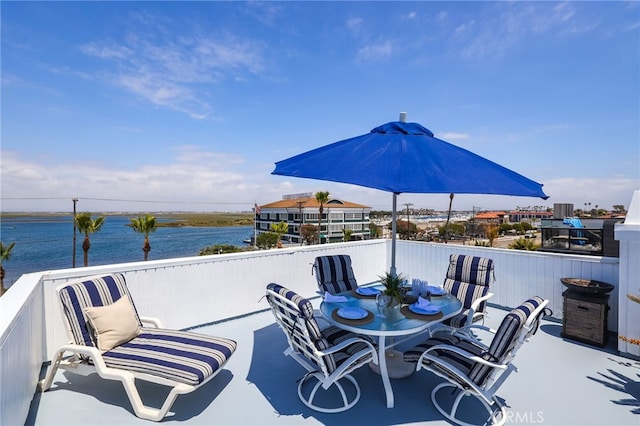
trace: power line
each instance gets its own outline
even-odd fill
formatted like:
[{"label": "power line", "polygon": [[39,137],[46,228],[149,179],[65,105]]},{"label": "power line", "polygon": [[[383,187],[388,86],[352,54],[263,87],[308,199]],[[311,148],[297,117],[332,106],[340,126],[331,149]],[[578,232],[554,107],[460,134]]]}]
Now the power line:
[{"label": "power line", "polygon": [[149,203],[190,204],[220,205],[254,204],[250,201],[227,201],[223,202],[213,201],[181,201],[159,200],[135,200],[127,199],[105,198],[79,197],[3,197],[0,200],[22,200],[20,201],[29,200],[65,200],[76,199],[81,201],[83,200],[98,201],[121,202]]}]

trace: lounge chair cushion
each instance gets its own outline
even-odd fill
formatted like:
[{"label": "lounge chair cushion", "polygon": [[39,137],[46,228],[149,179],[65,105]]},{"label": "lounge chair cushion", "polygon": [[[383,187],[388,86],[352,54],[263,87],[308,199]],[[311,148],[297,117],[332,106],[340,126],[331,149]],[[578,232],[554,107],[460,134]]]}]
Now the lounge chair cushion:
[{"label": "lounge chair cushion", "polygon": [[217,371],[236,350],[236,342],[227,338],[215,337],[192,332],[142,327],[138,336],[103,354],[103,359],[108,367],[116,368],[158,376],[190,385],[198,385]]},{"label": "lounge chair cushion", "polygon": [[136,314],[136,319],[140,327],[142,326],[126,285],[124,274],[110,274],[104,276],[87,278],[86,280],[70,284],[61,289],[59,295],[65,315],[67,319],[75,343],[87,346],[97,346],[91,327],[87,323],[85,309],[89,307],[97,307],[111,305],[123,296],[129,300]]},{"label": "lounge chair cushion", "polygon": [[87,318],[90,326],[93,330],[98,348],[102,351],[108,351],[117,346],[130,340],[138,335],[140,331],[137,315],[130,301],[127,297],[122,297],[115,302],[109,305],[96,307],[88,307],[83,310]]}]

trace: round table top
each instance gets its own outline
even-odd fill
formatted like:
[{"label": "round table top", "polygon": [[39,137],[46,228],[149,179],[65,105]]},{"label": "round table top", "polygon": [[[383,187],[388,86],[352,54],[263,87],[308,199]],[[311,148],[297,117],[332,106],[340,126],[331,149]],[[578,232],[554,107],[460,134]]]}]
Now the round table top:
[{"label": "round table top", "polygon": [[[400,309],[394,309],[390,314],[383,318],[379,314],[375,298],[362,298],[354,297],[349,291],[338,295],[347,297],[345,302],[321,302],[320,309],[322,315],[331,323],[343,329],[367,335],[380,336],[398,336],[416,333],[424,330],[436,323],[440,322],[453,316],[460,312],[462,308],[462,302],[450,294],[431,297],[431,303],[439,307],[441,314],[419,316],[421,315],[403,315]],[[332,315],[333,311],[343,307],[358,307],[373,313],[374,320],[366,323],[344,320],[336,315]]]}]

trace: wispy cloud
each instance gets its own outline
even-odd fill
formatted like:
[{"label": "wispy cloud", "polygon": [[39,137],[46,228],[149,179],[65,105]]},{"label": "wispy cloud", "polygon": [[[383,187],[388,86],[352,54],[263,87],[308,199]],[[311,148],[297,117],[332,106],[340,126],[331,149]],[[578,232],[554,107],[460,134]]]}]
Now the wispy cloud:
[{"label": "wispy cloud", "polygon": [[101,198],[120,200],[187,200],[191,201],[204,200],[211,202],[233,202],[249,204],[261,191],[252,191],[261,184],[253,181],[253,176],[241,168],[245,161],[240,155],[207,151],[192,146],[176,147],[177,157],[169,164],[146,164],[133,169],[121,169],[114,165],[88,161],[63,164],[40,163],[8,151],[3,151],[1,169],[3,198],[22,198],[35,197],[48,198],[95,197],[98,193]]},{"label": "wispy cloud", "polygon": [[361,30],[364,21],[362,18],[358,17],[348,18],[345,25],[352,33],[354,35],[358,35],[358,34]]},{"label": "wispy cloud", "polygon": [[393,51],[391,43],[392,42],[386,41],[378,43],[366,45],[358,50],[356,57],[356,62],[371,62],[384,61],[393,55]]},{"label": "wispy cloud", "polygon": [[481,17],[475,17],[459,23],[454,30],[455,40],[460,46],[460,56],[465,59],[483,60],[502,56],[514,48],[527,41],[531,36],[550,35],[576,34],[593,31],[599,27],[599,20],[581,13],[580,5],[572,2],[550,3],[546,2],[532,3],[516,2],[512,3],[500,2],[493,7],[486,9]]},{"label": "wispy cloud", "polygon": [[240,81],[247,74],[259,74],[264,68],[262,53],[263,45],[249,40],[242,40],[230,35],[219,36],[184,33],[170,37],[165,35],[164,25],[154,21],[152,17],[138,14],[135,19],[150,28],[139,28],[132,30],[121,40],[97,40],[80,46],[80,50],[88,56],[101,59],[104,63],[104,69],[93,73],[101,76],[110,83],[131,92],[155,105],[184,112],[195,118],[203,118],[209,115],[212,108],[207,100],[208,96],[214,89],[216,84],[226,79]]},{"label": "wispy cloud", "polygon": [[470,135],[466,133],[452,132],[444,132],[437,134],[436,137],[447,141],[456,140],[464,140],[468,139]]}]

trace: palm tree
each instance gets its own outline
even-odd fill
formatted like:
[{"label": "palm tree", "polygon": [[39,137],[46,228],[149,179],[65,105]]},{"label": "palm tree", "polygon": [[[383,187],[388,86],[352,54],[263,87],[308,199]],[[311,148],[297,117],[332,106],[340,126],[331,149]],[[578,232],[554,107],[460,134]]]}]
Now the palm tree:
[{"label": "palm tree", "polygon": [[91,216],[90,213],[86,212],[85,213],[81,213],[76,216],[76,224],[79,232],[85,234],[84,240],[82,246],[84,254],[84,267],[88,266],[88,254],[90,247],[90,242],[89,235],[100,230],[104,224],[105,218],[104,216],[97,217],[94,221]]},{"label": "palm tree", "polygon": [[277,245],[278,248],[282,248],[282,245],[281,241],[282,235],[286,234],[288,230],[288,225],[286,222],[282,221],[278,223],[272,223],[270,226],[271,231],[272,231],[278,236]]},{"label": "palm tree", "polygon": [[10,259],[10,253],[14,246],[16,242],[13,242],[7,246],[3,245],[0,241],[0,297],[7,291],[4,286],[5,270],[2,265],[2,261]]},{"label": "palm tree", "polygon": [[324,210],[324,204],[328,202],[329,198],[329,191],[320,191],[315,193],[315,198],[319,205],[319,235],[318,240],[320,244],[322,241],[322,217]]},{"label": "palm tree", "polygon": [[132,218],[129,225],[135,232],[140,233],[144,235],[144,244],[142,249],[144,253],[144,260],[147,261],[148,259],[148,253],[150,252],[151,248],[149,241],[149,234],[156,231],[157,226],[155,217],[148,214],[144,216],[139,216],[136,218]]}]

